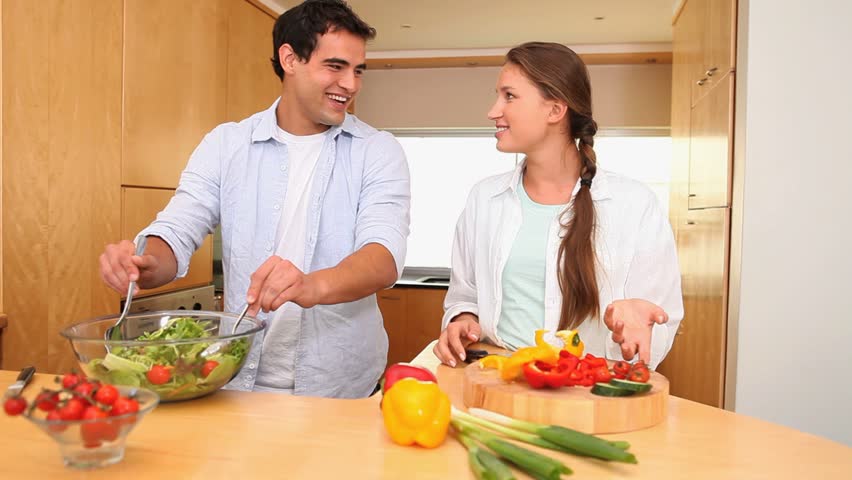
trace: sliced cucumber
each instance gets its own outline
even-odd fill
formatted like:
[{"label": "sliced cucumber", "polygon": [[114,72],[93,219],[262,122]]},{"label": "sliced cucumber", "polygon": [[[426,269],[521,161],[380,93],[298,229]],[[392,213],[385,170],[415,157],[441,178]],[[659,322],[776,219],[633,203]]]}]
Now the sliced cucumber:
[{"label": "sliced cucumber", "polygon": [[638,393],[642,393],[650,391],[652,387],[652,385],[648,383],[643,383],[620,379],[612,379],[610,382],[611,385],[624,389],[633,391]]},{"label": "sliced cucumber", "polygon": [[103,366],[110,370],[121,370],[139,373],[143,373],[147,372],[149,368],[146,365],[122,358],[110,353],[108,353],[105,357],[102,363]]},{"label": "sliced cucumber", "polygon": [[635,391],[622,388],[606,383],[602,383],[598,382],[592,387],[591,392],[592,394],[609,397],[622,397],[634,395],[636,393]]}]

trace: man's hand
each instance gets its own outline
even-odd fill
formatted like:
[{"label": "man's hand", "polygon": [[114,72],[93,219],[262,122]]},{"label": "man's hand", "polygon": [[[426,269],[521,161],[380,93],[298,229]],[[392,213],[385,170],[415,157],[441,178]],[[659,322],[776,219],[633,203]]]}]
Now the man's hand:
[{"label": "man's hand", "polygon": [[653,324],[662,324],[668,322],[668,316],[662,308],[650,302],[640,299],[615,300],[607,307],[604,317],[604,323],[612,332],[612,338],[614,342],[621,345],[622,355],[625,360],[631,360],[638,353],[640,360],[650,364],[650,349]]},{"label": "man's hand", "polygon": [[272,256],[263,263],[251,276],[251,280],[246,299],[249,306],[248,315],[253,316],[260,311],[268,312],[276,310],[286,302],[293,302],[304,308],[310,308],[317,304],[322,296],[321,290],[321,283],[309,274],[305,274],[289,261],[277,256]]},{"label": "man's hand", "polygon": [[478,322],[478,317],[470,313],[462,313],[454,318],[448,325],[441,334],[438,342],[433,349],[433,352],[441,362],[455,368],[457,358],[464,362],[466,347],[477,341],[481,338],[481,328]]},{"label": "man's hand", "polygon": [[109,244],[99,258],[101,279],[110,287],[120,293],[126,293],[130,281],[136,281],[138,286],[134,294],[141,288],[154,288],[162,285],[174,278],[176,270],[176,261],[170,247],[161,239],[157,237],[148,237],[148,243],[144,254],[140,256],[135,256],[135,244],[129,240],[123,240],[115,244]]}]

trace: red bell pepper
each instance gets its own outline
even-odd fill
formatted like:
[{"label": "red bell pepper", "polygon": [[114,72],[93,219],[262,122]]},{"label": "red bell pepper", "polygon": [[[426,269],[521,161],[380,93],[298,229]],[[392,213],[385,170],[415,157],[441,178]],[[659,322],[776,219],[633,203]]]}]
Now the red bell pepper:
[{"label": "red bell pepper", "polygon": [[551,364],[541,361],[537,361],[524,364],[523,371],[527,383],[533,388],[559,388],[568,384],[569,377],[573,370],[566,368],[568,366],[560,363],[555,364]]},{"label": "red bell pepper", "polygon": [[404,378],[413,378],[417,380],[422,381],[437,383],[437,380],[434,374],[426,368],[406,363],[399,363],[389,366],[381,381],[383,395],[389,389],[398,381]]},{"label": "red bell pepper", "polygon": [[587,363],[592,369],[598,367],[607,365],[605,358],[601,357],[596,357],[588,352],[582,360],[582,361]]},{"label": "red bell pepper", "polygon": [[596,382],[607,383],[612,379],[612,375],[609,370],[606,366],[597,367],[593,370],[595,379]]},{"label": "red bell pepper", "polygon": [[568,370],[575,370],[580,362],[580,358],[564,350],[560,351],[560,357],[557,364],[564,366]]}]

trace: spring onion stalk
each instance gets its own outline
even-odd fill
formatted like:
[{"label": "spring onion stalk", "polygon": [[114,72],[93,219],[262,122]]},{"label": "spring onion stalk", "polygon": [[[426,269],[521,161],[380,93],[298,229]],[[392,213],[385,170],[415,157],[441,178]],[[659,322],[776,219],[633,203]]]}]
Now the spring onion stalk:
[{"label": "spring onion stalk", "polygon": [[472,425],[454,419],[452,422],[454,427],[463,435],[469,436],[484,444],[502,458],[509,461],[534,477],[552,480],[559,480],[562,474],[571,474],[572,470],[559,461],[501,439],[494,435]]},{"label": "spring onion stalk", "polygon": [[473,416],[492,423],[538,436],[549,442],[568,449],[579,454],[608,460],[634,464],[638,462],[633,454],[598,437],[559,426],[545,425],[510,418],[484,409],[472,408],[468,413]]},{"label": "spring onion stalk", "polygon": [[467,449],[467,456],[470,461],[470,468],[478,480],[515,480],[515,476],[510,468],[491,452],[481,447],[471,438],[463,433],[458,433],[459,440]]},{"label": "spring onion stalk", "polygon": [[500,460],[491,452],[478,446],[475,441],[465,434],[459,433],[458,437],[460,442],[467,448],[470,466],[477,480],[516,480],[510,468]]}]

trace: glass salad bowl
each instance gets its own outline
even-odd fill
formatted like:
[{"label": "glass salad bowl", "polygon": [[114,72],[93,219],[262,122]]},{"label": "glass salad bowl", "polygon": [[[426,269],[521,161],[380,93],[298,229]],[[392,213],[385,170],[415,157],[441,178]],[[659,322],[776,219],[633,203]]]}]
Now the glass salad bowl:
[{"label": "glass salad bowl", "polygon": [[112,384],[146,388],[156,392],[162,402],[168,402],[193,399],[215,392],[234,378],[243,366],[252,346],[255,335],[266,327],[264,322],[245,315],[233,334],[231,333],[239,315],[221,312],[177,310],[144,312],[128,315],[122,327],[122,340],[105,340],[105,331],[118,320],[119,314],[100,317],[73,324],[61,331],[61,335],[69,340],[84,375]]},{"label": "glass salad bowl", "polygon": [[40,415],[27,415],[27,419],[38,427],[58,443],[65,466],[77,468],[94,468],[107,466],[121,461],[125,453],[126,437],[146,414],[153,410],[158,404],[158,395],[151,391],[141,388],[118,386],[118,391],[121,396],[132,399],[135,403],[135,407],[123,413],[104,414],[104,418],[72,420],[46,419],[42,412],[33,410]]}]

